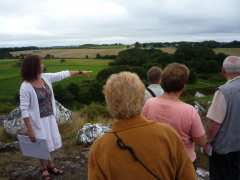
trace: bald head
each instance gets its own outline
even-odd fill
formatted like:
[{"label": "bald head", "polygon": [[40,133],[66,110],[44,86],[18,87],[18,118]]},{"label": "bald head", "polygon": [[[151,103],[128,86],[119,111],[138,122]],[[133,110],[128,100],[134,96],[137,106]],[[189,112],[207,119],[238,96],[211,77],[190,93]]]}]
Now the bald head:
[{"label": "bald head", "polygon": [[240,57],[236,56],[230,56],[226,57],[223,63],[223,68],[226,73],[240,73]]}]

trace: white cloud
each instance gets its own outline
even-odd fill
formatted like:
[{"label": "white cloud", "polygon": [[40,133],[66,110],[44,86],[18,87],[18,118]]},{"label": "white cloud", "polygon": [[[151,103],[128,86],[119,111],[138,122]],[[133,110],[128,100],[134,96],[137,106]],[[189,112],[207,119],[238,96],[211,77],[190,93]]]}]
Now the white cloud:
[{"label": "white cloud", "polygon": [[28,0],[9,0],[7,1],[0,1],[0,46],[23,45],[39,45],[43,46],[76,44],[89,43],[107,43],[116,42],[131,43],[135,41],[143,41],[147,42],[154,41],[203,40],[211,39],[228,41],[240,38],[240,25],[238,8],[240,5],[240,1],[236,0],[205,0],[143,0],[139,1],[119,0],[45,0],[38,1]]}]

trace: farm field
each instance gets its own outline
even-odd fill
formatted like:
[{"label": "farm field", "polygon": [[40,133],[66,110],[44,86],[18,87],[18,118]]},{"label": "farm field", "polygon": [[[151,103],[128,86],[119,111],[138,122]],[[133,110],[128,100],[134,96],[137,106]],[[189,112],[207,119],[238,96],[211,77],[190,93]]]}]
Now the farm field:
[{"label": "farm field", "polygon": [[[52,55],[56,58],[86,58],[87,55],[89,59],[90,58],[96,58],[97,53],[98,54],[102,56],[107,55],[116,55],[120,52],[127,49],[125,48],[127,47],[120,47],[116,48],[112,47],[113,48],[107,48],[101,49],[97,48],[81,49],[53,49],[35,50],[21,51],[13,52],[11,53],[15,56],[17,56],[21,54],[35,54],[43,56],[43,57],[47,55],[48,54]],[[230,55],[240,56],[240,48],[216,48],[213,50],[217,53],[224,53]],[[176,51],[176,48],[170,47],[165,47],[163,48],[158,48],[160,49],[164,52],[166,52],[172,54]]]},{"label": "farm field", "polygon": [[[76,77],[69,79],[67,79],[60,82],[65,85],[66,85],[72,82],[80,82],[85,79],[90,79],[95,78],[96,74],[101,70],[107,67],[109,62],[111,61],[107,60],[103,60],[83,59],[76,59],[72,60],[67,60],[64,62],[59,61],[61,60],[45,60],[44,63],[47,69],[47,72],[55,72],[63,70],[89,70],[93,71],[93,75],[90,77]],[[0,92],[0,101],[1,103],[8,102],[12,103],[14,100],[17,93],[18,92],[21,81],[20,76],[20,67],[17,66],[16,63],[19,60],[0,60],[0,87],[1,85]]]},{"label": "farm field", "polygon": [[32,50],[22,51],[12,52],[13,57],[14,56],[17,56],[21,54],[36,54],[44,57],[45,56],[48,54],[52,55],[56,58],[86,58],[87,55],[89,59],[90,58],[96,58],[97,53],[98,54],[102,56],[107,55],[116,55],[121,51],[125,49],[126,48],[115,48],[97,49],[99,48],[94,49],[90,48],[92,49],[52,49],[36,50]]}]

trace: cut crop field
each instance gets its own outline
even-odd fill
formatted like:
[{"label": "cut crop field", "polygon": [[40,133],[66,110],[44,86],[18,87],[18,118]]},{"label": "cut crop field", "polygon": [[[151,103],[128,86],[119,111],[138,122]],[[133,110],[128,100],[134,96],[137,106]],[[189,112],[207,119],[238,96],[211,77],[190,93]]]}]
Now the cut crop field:
[{"label": "cut crop field", "polygon": [[48,54],[52,55],[56,58],[86,58],[87,55],[89,59],[90,58],[96,58],[97,54],[102,55],[100,56],[111,55],[116,55],[121,51],[125,49],[126,48],[111,48],[101,49],[95,48],[97,49],[52,49],[36,50],[32,50],[22,51],[12,52],[13,57],[14,56],[17,56],[21,54],[36,54],[44,57]]},{"label": "cut crop field", "polygon": [[[91,79],[95,78],[96,74],[103,69],[106,68],[111,61],[107,60],[103,60],[83,59],[70,59],[63,62],[59,60],[45,60],[44,63],[47,69],[47,72],[55,72],[65,70],[89,70],[93,71],[93,72],[92,76],[88,77],[74,77],[70,79],[63,80],[61,83],[64,85],[66,85],[72,82],[75,82],[80,83],[82,80],[87,79]],[[19,90],[19,87],[21,83],[20,72],[20,67],[17,66],[17,61],[19,60],[0,60],[0,101],[1,103],[8,102],[13,102],[16,95]]]},{"label": "cut crop field", "polygon": [[[102,55],[100,56],[111,55],[116,55],[120,52],[127,49],[125,48],[127,47],[120,47],[116,48],[112,47],[113,48],[107,48],[101,49],[97,48],[81,49],[51,49],[35,50],[21,51],[13,52],[11,53],[15,56],[17,56],[21,54],[36,54],[44,57],[45,56],[48,54],[52,55],[56,58],[86,58],[87,55],[89,59],[90,58],[96,58],[97,54]],[[240,48],[216,48],[213,50],[217,53],[224,53],[230,55],[240,56]],[[158,48],[160,49],[164,52],[166,52],[172,54],[176,51],[176,48],[170,47],[165,47],[163,48]]]}]

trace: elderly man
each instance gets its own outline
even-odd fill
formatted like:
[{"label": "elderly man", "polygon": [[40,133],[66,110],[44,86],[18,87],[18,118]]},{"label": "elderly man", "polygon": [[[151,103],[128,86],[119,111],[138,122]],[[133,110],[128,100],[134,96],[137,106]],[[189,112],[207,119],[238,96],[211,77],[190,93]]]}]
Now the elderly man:
[{"label": "elderly man", "polygon": [[240,119],[239,115],[240,99],[240,57],[233,56],[229,56],[224,60],[223,65],[222,71],[224,76],[228,80],[227,83],[219,87],[214,96],[213,101],[207,113],[207,117],[210,121],[208,132],[209,143],[212,147],[212,152],[210,158],[210,180],[240,180]]},{"label": "elderly man", "polygon": [[145,92],[145,100],[146,102],[149,98],[161,96],[164,92],[160,84],[161,78],[162,69],[156,66],[154,66],[150,68],[147,73],[147,77],[150,84],[146,89]]}]

